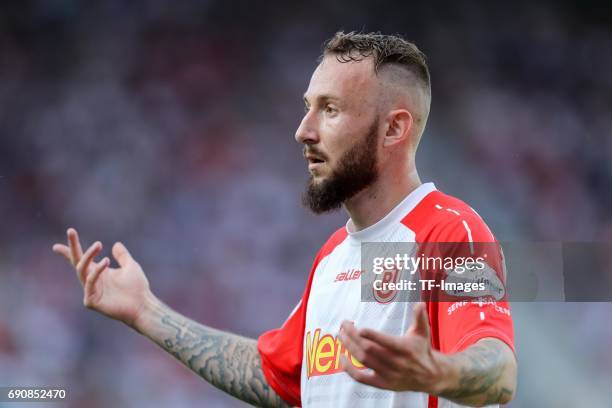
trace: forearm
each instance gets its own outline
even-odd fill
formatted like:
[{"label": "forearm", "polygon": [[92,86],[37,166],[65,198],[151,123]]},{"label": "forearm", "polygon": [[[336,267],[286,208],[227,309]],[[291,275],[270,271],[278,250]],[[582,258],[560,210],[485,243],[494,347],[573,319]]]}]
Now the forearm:
[{"label": "forearm", "polygon": [[479,341],[462,352],[447,356],[450,369],[450,383],[438,394],[442,397],[464,405],[479,406],[500,403],[508,403],[515,394],[517,369],[514,355],[507,345],[499,340],[491,338],[487,338]]},{"label": "forearm", "polygon": [[155,297],[151,296],[134,326],[137,331],[148,337],[208,382],[233,396],[253,405],[268,407],[286,407],[286,403],[279,397],[269,385],[262,371],[261,362],[255,340],[224,332],[207,327],[191,320],[174,311]]}]

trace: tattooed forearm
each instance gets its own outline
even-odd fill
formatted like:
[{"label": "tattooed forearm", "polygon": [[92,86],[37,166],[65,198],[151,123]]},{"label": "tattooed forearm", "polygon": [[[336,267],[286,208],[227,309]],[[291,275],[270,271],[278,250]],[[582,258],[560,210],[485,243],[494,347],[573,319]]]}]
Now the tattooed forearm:
[{"label": "tattooed forearm", "polygon": [[286,403],[279,397],[269,385],[262,371],[260,358],[255,340],[242,337],[210,328],[193,321],[179,314],[157,300],[149,309],[147,316],[140,321],[136,330],[150,338],[184,364],[214,386],[250,404],[265,407],[287,407]]},{"label": "tattooed forearm", "polygon": [[515,393],[516,381],[516,362],[512,351],[502,342],[496,339],[483,339],[461,353],[449,356],[453,364],[457,367],[458,379],[454,385],[439,395],[442,397],[463,404],[478,406],[499,403],[506,403],[510,401]]}]

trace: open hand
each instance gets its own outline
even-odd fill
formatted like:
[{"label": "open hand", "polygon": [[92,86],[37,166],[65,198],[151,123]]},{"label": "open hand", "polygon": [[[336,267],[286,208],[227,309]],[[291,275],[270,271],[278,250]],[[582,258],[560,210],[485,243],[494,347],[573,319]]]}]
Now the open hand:
[{"label": "open hand", "polygon": [[87,307],[132,326],[138,317],[147,297],[150,293],[148,281],[141,267],[132,257],[124,245],[119,242],[115,243],[112,249],[112,253],[119,266],[118,268],[111,268],[108,256],[97,262],[93,260],[102,250],[101,242],[95,242],[83,253],[77,231],[71,228],[67,230],[68,245],[58,244],[53,245],[53,251],[65,257],[75,269],[78,279],[84,289],[83,304]]},{"label": "open hand", "polygon": [[398,391],[413,391],[426,392],[434,395],[446,385],[442,383],[445,378],[445,356],[431,347],[430,329],[427,314],[423,303],[418,303],[414,309],[414,322],[403,336],[393,336],[367,328],[357,329],[352,322],[346,321],[341,324],[340,338],[347,350],[369,370],[358,369],[349,363],[345,355],[341,360],[343,369],[354,379],[358,382],[380,388]]}]

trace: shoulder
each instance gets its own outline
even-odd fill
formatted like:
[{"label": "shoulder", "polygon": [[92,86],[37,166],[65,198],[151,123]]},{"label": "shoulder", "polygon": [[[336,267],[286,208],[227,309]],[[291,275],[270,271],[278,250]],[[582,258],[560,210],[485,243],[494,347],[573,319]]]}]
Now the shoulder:
[{"label": "shoulder", "polygon": [[457,198],[436,190],[427,195],[401,222],[415,232],[417,242],[493,242],[495,238],[486,223],[476,211],[465,202]]},{"label": "shoulder", "polygon": [[324,258],[328,255],[346,239],[348,235],[345,225],[335,231],[322,246],[317,254],[316,259],[317,262]]}]

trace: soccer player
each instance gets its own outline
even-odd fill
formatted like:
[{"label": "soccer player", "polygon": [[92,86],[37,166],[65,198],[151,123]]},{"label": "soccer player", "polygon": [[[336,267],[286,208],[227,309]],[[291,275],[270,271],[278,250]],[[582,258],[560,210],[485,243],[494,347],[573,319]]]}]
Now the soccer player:
[{"label": "soccer player", "polygon": [[[517,367],[514,353],[512,320],[507,302],[443,302],[439,301],[392,302],[383,296],[372,302],[361,302],[360,249],[362,242],[451,242],[471,244],[496,241],[482,219],[466,204],[437,190],[432,183],[420,183],[414,157],[429,114],[431,94],[429,72],[423,54],[411,43],[397,36],[339,32],[325,44],[324,51],[304,96],[305,113],[294,138],[303,145],[310,175],[303,202],[316,214],[344,207],[351,217],[345,225],[334,233],[316,255],[301,301],[280,328],[264,333],[257,341],[206,327],[172,310],[151,292],[146,276],[123,244],[115,243],[111,251],[119,266],[111,269],[108,257],[95,261],[103,246],[97,241],[83,253],[76,230],[68,229],[68,245],[55,244],[53,250],[70,260],[84,289],[84,305],[130,326],[145,335],[214,386],[249,403],[262,406],[355,407],[453,407],[508,403],[515,393]],[[500,260],[490,261],[490,266],[502,277]]]}]

